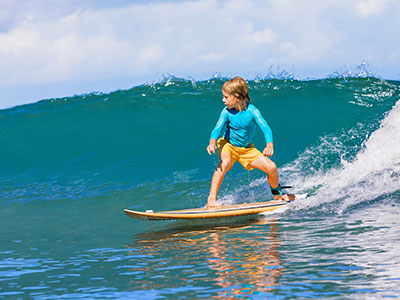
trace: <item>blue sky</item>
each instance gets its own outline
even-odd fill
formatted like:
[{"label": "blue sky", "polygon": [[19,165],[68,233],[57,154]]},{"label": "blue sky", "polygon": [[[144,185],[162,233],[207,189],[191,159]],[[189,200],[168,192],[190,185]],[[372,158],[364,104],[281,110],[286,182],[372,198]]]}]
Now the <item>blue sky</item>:
[{"label": "blue sky", "polygon": [[95,91],[112,91],[158,80],[166,73],[179,77],[191,77],[197,79],[207,79],[218,72],[226,76],[240,75],[248,78],[286,71],[300,79],[325,77],[337,72],[357,72],[357,68],[365,61],[369,72],[388,79],[400,79],[400,0],[394,0],[227,0],[177,1],[35,0],[2,0],[0,4],[0,109],[47,98],[67,96]]}]

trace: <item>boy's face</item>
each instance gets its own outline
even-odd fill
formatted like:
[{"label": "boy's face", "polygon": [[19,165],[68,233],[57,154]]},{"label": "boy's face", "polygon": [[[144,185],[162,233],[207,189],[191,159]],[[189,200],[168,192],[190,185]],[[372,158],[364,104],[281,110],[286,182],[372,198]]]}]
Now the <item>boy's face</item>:
[{"label": "boy's face", "polygon": [[234,96],[227,93],[223,90],[222,89],[223,98],[222,100],[226,106],[230,109],[234,108],[237,109],[239,108],[240,100]]}]

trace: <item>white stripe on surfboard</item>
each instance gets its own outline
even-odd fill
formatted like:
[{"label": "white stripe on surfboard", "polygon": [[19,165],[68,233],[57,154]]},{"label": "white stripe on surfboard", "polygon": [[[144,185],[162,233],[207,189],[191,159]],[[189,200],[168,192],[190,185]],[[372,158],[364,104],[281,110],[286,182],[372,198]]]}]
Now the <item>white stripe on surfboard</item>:
[{"label": "white stripe on surfboard", "polygon": [[226,208],[205,210],[197,211],[199,210],[189,211],[178,211],[168,212],[170,211],[162,212],[155,212],[155,214],[169,214],[173,215],[178,214],[189,214],[210,213],[214,213],[230,211],[241,210],[254,209],[259,208],[270,207],[286,205],[286,204],[290,202],[281,202],[283,203],[267,204],[250,206],[246,206],[234,208]]}]

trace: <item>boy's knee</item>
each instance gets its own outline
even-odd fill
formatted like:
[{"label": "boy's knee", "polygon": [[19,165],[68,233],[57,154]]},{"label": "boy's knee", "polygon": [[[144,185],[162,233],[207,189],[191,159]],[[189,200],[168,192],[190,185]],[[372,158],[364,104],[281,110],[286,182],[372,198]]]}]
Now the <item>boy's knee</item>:
[{"label": "boy's knee", "polygon": [[220,164],[220,166],[223,172],[225,172],[231,169],[231,161],[229,160],[222,160]]},{"label": "boy's knee", "polygon": [[269,172],[273,172],[277,170],[277,167],[275,163],[271,161],[271,162],[268,163],[267,167],[267,171]]}]

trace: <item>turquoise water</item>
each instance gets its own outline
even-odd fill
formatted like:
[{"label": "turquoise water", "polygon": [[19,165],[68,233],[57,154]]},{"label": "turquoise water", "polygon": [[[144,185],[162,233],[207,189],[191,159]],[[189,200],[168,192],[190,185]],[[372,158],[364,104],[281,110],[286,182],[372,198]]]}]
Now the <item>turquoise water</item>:
[{"label": "turquoise water", "polygon": [[[205,150],[209,136],[223,106],[220,88],[225,80],[194,81],[169,78],[162,82],[107,94],[94,93],[59,99],[51,99],[0,111],[0,299],[25,299],[109,299],[122,298],[145,299],[224,299],[229,298],[262,299],[323,298],[354,299],[400,297],[400,217],[400,103],[400,82],[371,78],[334,78],[304,81],[284,79],[249,80],[250,96],[268,121],[274,133],[275,154],[273,158],[278,165],[282,184],[294,185],[293,192],[311,194],[309,198],[296,202],[286,210],[254,218],[227,222],[147,222],[128,218],[123,212],[123,208],[165,210],[205,206],[212,174],[218,162],[217,156],[210,157]],[[227,175],[220,191],[220,201],[225,204],[269,200],[271,196],[266,186],[266,178],[258,171],[247,172],[238,164]],[[258,132],[256,146],[263,148],[263,136]]]}]

